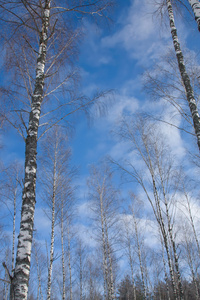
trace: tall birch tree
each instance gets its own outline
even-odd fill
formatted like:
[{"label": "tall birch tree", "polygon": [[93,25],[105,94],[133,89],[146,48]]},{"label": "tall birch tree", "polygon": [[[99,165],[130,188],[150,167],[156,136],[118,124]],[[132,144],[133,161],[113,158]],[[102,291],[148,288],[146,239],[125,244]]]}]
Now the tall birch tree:
[{"label": "tall birch tree", "polygon": [[[131,118],[128,120],[123,119],[121,127],[118,131],[119,136],[125,141],[130,143],[131,149],[135,150],[135,154],[140,163],[135,164],[131,161],[126,161],[122,164],[112,160],[121,170],[140,185],[144,192],[152,208],[153,213],[160,229],[162,236],[168,263],[172,286],[175,299],[183,299],[183,291],[180,271],[176,244],[175,239],[175,235],[173,223],[174,219],[174,213],[170,208],[173,204],[174,198],[178,188],[177,185],[177,179],[178,177],[176,168],[173,165],[173,160],[167,153],[169,152],[164,141],[157,130],[155,124],[150,124],[139,118],[135,118],[134,122]],[[176,287],[176,277],[177,278],[178,290]],[[144,177],[144,169],[147,172]]]},{"label": "tall birch tree", "polygon": [[194,96],[193,88],[192,88],[188,74],[186,69],[183,55],[180,44],[178,38],[177,29],[175,25],[175,23],[173,9],[171,0],[166,0],[166,4],[168,13],[169,21],[174,48],[176,54],[178,66],[182,81],[184,86],[191,115],[193,120],[193,124],[197,140],[197,144],[200,152],[200,118],[196,100]]},{"label": "tall birch tree", "polygon": [[[5,93],[6,97],[9,101],[10,115],[14,110],[15,114],[14,120],[9,115],[4,114],[8,122],[12,124],[21,135],[25,142],[25,163],[24,186],[22,199],[21,220],[18,242],[14,275],[10,278],[11,282],[10,299],[27,299],[33,229],[36,198],[35,194],[37,163],[37,153],[38,133],[43,134],[56,123],[64,119],[77,110],[85,107],[86,103],[91,103],[94,99],[90,100],[70,94],[70,88],[66,83],[72,82],[75,77],[75,71],[70,71],[68,58],[74,54],[73,46],[79,31],[70,30],[72,27],[77,29],[80,24],[76,15],[82,16],[87,15],[99,17],[105,15],[112,2],[107,0],[93,1],[70,1],[66,3],[63,1],[52,1],[48,0],[40,1],[20,1],[0,1],[0,19],[2,28],[6,34],[3,38],[5,43],[8,45],[7,50],[8,59],[11,63],[11,67],[18,83],[15,91]],[[64,99],[68,98],[68,101],[61,102],[57,95],[53,100],[49,109],[47,106],[47,99],[64,86],[65,95]],[[57,81],[59,68],[63,71],[64,65],[68,60],[68,64],[64,69],[70,72],[64,72],[64,78],[59,82]],[[44,120],[48,116],[50,112],[58,113],[56,118]],[[39,123],[42,117],[41,112],[43,112],[43,121],[42,131],[39,131]],[[12,98],[17,98],[20,104],[16,108],[16,103]],[[22,96],[22,90],[27,92]],[[31,70],[28,65],[32,64]],[[36,65],[32,65],[33,60]],[[64,44],[60,42],[64,40]]]},{"label": "tall birch tree", "polygon": [[200,2],[197,0],[188,0],[189,4],[190,4],[194,14],[196,22],[197,22],[198,29],[200,32]]}]

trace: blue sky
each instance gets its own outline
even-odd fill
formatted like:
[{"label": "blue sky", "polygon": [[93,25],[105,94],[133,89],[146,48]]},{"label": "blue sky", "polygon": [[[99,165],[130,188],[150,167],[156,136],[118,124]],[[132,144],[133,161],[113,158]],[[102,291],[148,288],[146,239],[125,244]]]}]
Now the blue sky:
[{"label": "blue sky", "polygon": [[[79,166],[79,175],[78,182],[79,186],[78,197],[80,201],[79,211],[82,216],[81,224],[79,228],[88,243],[92,242],[86,232],[87,222],[85,221],[90,215],[87,199],[87,188],[86,181],[89,174],[89,166],[97,162],[107,155],[111,156],[117,160],[127,154],[128,147],[125,143],[121,143],[110,133],[116,126],[117,122],[124,113],[133,114],[142,110],[150,112],[158,111],[162,114],[163,105],[162,102],[154,103],[142,92],[142,76],[143,72],[152,67],[168,49],[172,47],[172,42],[168,23],[161,26],[159,18],[152,15],[156,8],[152,5],[153,1],[145,0],[120,0],[113,16],[113,22],[107,27],[98,27],[90,21],[85,21],[85,38],[81,45],[80,52],[79,66],[82,77],[81,89],[83,93],[90,96],[97,90],[108,90],[112,88],[113,92],[107,114],[101,117],[94,117],[89,127],[88,122],[83,114],[79,114],[73,118],[74,130],[73,136],[70,141],[73,157],[72,156],[73,163]],[[16,134],[14,130],[10,129],[5,133],[4,131],[1,136],[4,147],[1,153],[3,161],[7,163],[12,160],[17,159],[24,161],[24,144],[21,138]],[[188,16],[185,23],[183,17],[179,16],[176,20],[180,42],[185,46],[196,52],[200,45],[200,35],[197,30],[195,22]],[[161,129],[166,135],[174,153],[180,160],[184,158],[186,154],[185,146],[189,143],[183,137],[178,129],[161,124]],[[43,238],[48,234],[49,222],[37,202],[35,220],[35,225],[40,234],[41,223],[42,221],[42,230],[41,234]],[[165,109],[165,117],[166,121],[170,121],[174,112],[172,108],[167,106]],[[176,115],[173,120],[178,127],[181,122],[180,117]],[[91,110],[91,115],[95,115],[95,110]],[[199,206],[194,208],[198,210]]]}]

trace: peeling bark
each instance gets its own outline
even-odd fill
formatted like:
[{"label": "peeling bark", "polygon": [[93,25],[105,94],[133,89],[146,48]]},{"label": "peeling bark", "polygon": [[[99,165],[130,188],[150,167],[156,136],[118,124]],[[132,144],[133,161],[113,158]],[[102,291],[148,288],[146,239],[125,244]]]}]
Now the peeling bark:
[{"label": "peeling bark", "polygon": [[63,200],[62,198],[61,209],[61,240],[62,256],[62,269],[63,281],[63,285],[62,290],[63,288],[62,295],[62,300],[65,300],[65,282],[66,278],[65,269],[65,259],[64,242],[64,225],[63,208]]},{"label": "peeling bark", "polygon": [[197,0],[188,0],[188,1],[190,4],[192,8],[195,18],[196,21],[198,26],[198,30],[200,31],[200,2]]},{"label": "peeling bark", "polygon": [[52,203],[52,207],[51,226],[51,240],[50,255],[50,259],[48,271],[48,275],[47,292],[47,300],[50,300],[51,298],[51,285],[52,279],[51,281],[52,276],[52,272],[54,257],[54,242],[55,220],[55,211],[56,193],[56,172],[57,158],[57,154],[58,148],[57,150],[58,144],[56,140],[56,146],[54,156],[53,176],[53,188]]},{"label": "peeling bark", "polygon": [[47,35],[50,11],[50,5],[51,1],[46,0],[43,10],[42,29],[40,34],[39,51],[36,68],[36,75],[34,92],[32,98],[31,111],[29,117],[29,123],[26,141],[25,158],[25,172],[24,187],[22,199],[21,219],[17,250],[16,261],[13,279],[12,279],[10,291],[10,300],[20,300],[27,299],[30,268],[31,249],[32,245],[33,231],[34,216],[36,199],[35,198],[36,173],[37,167],[36,159],[37,155],[37,139],[41,107],[43,97],[44,79],[44,71],[46,59]]},{"label": "peeling bark", "polygon": [[171,32],[173,42],[178,64],[179,69],[181,77],[185,90],[186,95],[193,122],[193,124],[195,132],[197,138],[197,142],[199,150],[200,152],[200,119],[196,101],[194,97],[194,94],[193,89],[190,82],[190,79],[186,70],[183,54],[181,50],[180,44],[178,40],[177,30],[175,24],[173,10],[171,2],[171,0],[166,0],[167,8],[169,17]]}]

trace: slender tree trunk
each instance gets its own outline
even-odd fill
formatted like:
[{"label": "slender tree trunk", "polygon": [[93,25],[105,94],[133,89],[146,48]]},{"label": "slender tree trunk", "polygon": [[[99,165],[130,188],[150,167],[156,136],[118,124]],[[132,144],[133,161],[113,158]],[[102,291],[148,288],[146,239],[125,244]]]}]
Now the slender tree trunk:
[{"label": "slender tree trunk", "polygon": [[43,97],[44,79],[44,71],[46,59],[47,35],[50,12],[50,0],[45,0],[43,17],[42,22],[42,28],[40,36],[39,51],[36,69],[36,76],[34,92],[32,98],[31,113],[30,111],[28,131],[26,140],[25,161],[25,172],[24,187],[22,199],[21,219],[17,250],[16,260],[14,274],[11,284],[10,293],[10,300],[20,300],[27,299],[30,268],[31,251],[33,234],[33,230],[35,206],[36,199],[35,198],[36,173],[37,167],[36,159],[37,155],[37,139],[39,122],[41,109],[41,105]]},{"label": "slender tree trunk", "polygon": [[133,300],[136,300],[136,290],[134,277],[133,264],[133,260],[131,250],[131,244],[129,234],[128,229],[127,227],[127,231],[128,245],[128,257],[130,266],[132,279],[133,295]]},{"label": "slender tree trunk", "polygon": [[51,285],[52,271],[54,256],[54,241],[55,219],[55,195],[52,197],[54,198],[53,203],[52,212],[52,216],[51,233],[51,239],[50,254],[50,258],[48,270],[48,275],[47,292],[47,299],[50,300],[51,296]]},{"label": "slender tree trunk", "polygon": [[139,240],[137,224],[133,208],[132,210],[132,214],[134,223],[134,227],[136,236],[137,248],[138,257],[139,259],[140,269],[142,280],[143,289],[144,293],[144,300],[147,300],[147,291],[145,282],[144,277],[144,271],[142,261],[141,249]]},{"label": "slender tree trunk", "polygon": [[160,242],[161,240],[162,251],[162,255],[164,270],[165,277],[165,281],[167,289],[167,292],[168,300],[170,300],[170,295],[169,290],[168,279],[166,267],[166,263],[164,255],[164,251],[163,240],[162,235],[160,231],[160,230],[159,228]]},{"label": "slender tree trunk", "polygon": [[196,231],[193,218],[192,214],[189,200],[187,195],[185,192],[185,195],[187,203],[189,215],[190,222],[192,227],[193,232],[196,244],[197,244],[199,258],[200,256],[200,247]]},{"label": "slender tree trunk", "polygon": [[33,243],[33,247],[35,251],[34,251],[37,269],[38,286],[37,296],[37,300],[42,299],[40,300],[44,300],[43,299],[41,284],[41,273],[39,265],[38,255],[35,243]]},{"label": "slender tree trunk", "polygon": [[72,277],[71,262],[71,243],[70,234],[69,221],[67,218],[67,232],[68,248],[68,265],[69,271],[70,287],[70,300],[72,300]]},{"label": "slender tree trunk", "polygon": [[[7,300],[8,298],[9,288],[9,284],[8,282],[4,282],[3,296],[3,300]],[[10,279],[8,275],[9,275],[6,269],[5,268],[5,273],[4,280],[7,281]],[[6,265],[8,265],[8,250],[6,253]]]},{"label": "slender tree trunk", "polygon": [[189,267],[191,271],[192,277],[195,287],[196,300],[200,299],[199,298],[198,283],[196,278],[194,269],[193,264],[191,253],[190,248],[190,246],[188,242],[187,237],[185,237],[186,244],[187,250],[187,254],[189,263]]},{"label": "slender tree trunk", "polygon": [[198,26],[198,30],[200,31],[200,2],[197,0],[188,0],[188,1],[190,4],[192,8],[195,18],[196,21]]},{"label": "slender tree trunk", "polygon": [[184,61],[184,59],[178,39],[177,30],[175,26],[174,16],[172,7],[171,0],[166,0],[170,24],[172,38],[173,40],[174,47],[176,54],[178,65],[181,77],[185,90],[191,114],[193,120],[193,124],[195,131],[196,136],[197,138],[197,142],[199,150],[200,152],[200,119],[196,101],[194,97],[194,94],[193,89],[190,82],[190,79],[187,73]]},{"label": "slender tree trunk", "polygon": [[154,169],[152,165],[151,158],[149,152],[148,146],[145,140],[144,142],[145,148],[147,153],[149,162],[149,166],[147,165],[151,174],[152,180],[154,197],[156,206],[156,210],[157,214],[155,215],[159,225],[162,234],[165,247],[167,255],[169,268],[171,279],[172,286],[175,300],[177,300],[177,292],[175,283],[175,279],[172,261],[170,253],[169,244],[167,233],[166,231],[162,213],[161,205],[160,204],[160,200],[156,184],[154,172]]},{"label": "slender tree trunk", "polygon": [[53,187],[52,204],[51,229],[51,240],[50,255],[50,259],[48,271],[48,275],[47,292],[47,300],[50,300],[51,296],[51,285],[52,279],[51,281],[52,276],[52,272],[54,256],[54,242],[55,220],[55,210],[56,192],[56,172],[57,158],[57,154],[58,148],[57,150],[58,145],[56,140],[56,147],[54,155],[54,159],[53,176]]},{"label": "slender tree trunk", "polygon": [[183,300],[184,296],[183,293],[183,289],[182,285],[180,272],[179,267],[178,255],[177,254],[175,241],[173,237],[172,230],[171,220],[169,212],[168,203],[165,189],[163,177],[161,169],[158,155],[157,156],[157,160],[159,172],[159,176],[160,176],[162,190],[164,198],[165,209],[166,217],[167,217],[168,231],[172,247],[173,251],[174,260],[175,262],[175,266],[178,282],[178,289],[180,297],[181,300]]},{"label": "slender tree trunk", "polygon": [[82,251],[81,247],[82,248],[80,244],[80,254],[79,258],[80,268],[80,274],[79,278],[80,286],[80,300],[83,300],[83,273],[82,258]]},{"label": "slender tree trunk", "polygon": [[109,263],[110,280],[110,292],[111,300],[113,300],[115,298],[114,283],[113,274],[112,263],[111,252],[109,240],[108,234],[107,221],[105,213],[104,215],[104,219],[105,231],[106,237],[107,251]]},{"label": "slender tree trunk", "polygon": [[[172,261],[170,253],[169,244],[167,233],[166,231],[161,208],[159,195],[157,189],[154,172],[154,167],[153,169],[151,158],[148,147],[148,144],[146,140],[143,140],[144,144],[148,158],[148,164],[144,158],[143,158],[148,168],[151,175],[153,188],[153,192],[155,203],[155,208],[154,206],[144,186],[145,185],[142,185],[145,192],[153,209],[154,213],[155,216],[160,228],[161,233],[163,237],[164,244],[168,260],[168,263],[171,280],[173,290],[174,298],[175,300],[179,299],[177,297],[177,292],[175,283],[175,279]],[[144,156],[141,153],[142,157]]]},{"label": "slender tree trunk", "polygon": [[15,230],[16,214],[16,205],[17,189],[17,182],[18,178],[16,181],[16,185],[14,193],[14,197],[13,210],[13,234],[12,249],[12,277],[14,274],[14,269],[15,253]]},{"label": "slender tree trunk", "polygon": [[65,282],[66,278],[65,271],[65,259],[64,242],[64,230],[63,225],[64,221],[63,214],[63,201],[62,199],[61,216],[61,239],[62,255],[62,269],[63,281],[63,285],[62,290],[63,288],[62,295],[62,300],[65,300]]},{"label": "slender tree trunk", "polygon": [[100,196],[100,204],[101,222],[101,231],[103,247],[103,264],[104,282],[104,298],[107,299],[107,295],[110,299],[110,291],[108,279],[108,273],[107,256],[106,242],[105,233],[104,221],[103,204],[103,198],[102,194],[103,192],[101,189],[100,193],[99,198]]}]

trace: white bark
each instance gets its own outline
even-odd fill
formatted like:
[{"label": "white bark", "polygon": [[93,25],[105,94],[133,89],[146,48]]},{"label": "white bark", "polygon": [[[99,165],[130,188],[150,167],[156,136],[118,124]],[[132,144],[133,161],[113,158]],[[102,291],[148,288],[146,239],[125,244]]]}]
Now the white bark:
[{"label": "white bark", "polygon": [[103,264],[104,282],[104,298],[107,299],[107,293],[109,298],[110,298],[110,292],[108,276],[108,272],[107,257],[106,243],[105,232],[104,222],[103,205],[103,191],[99,186],[99,194],[100,206],[101,224],[101,233],[102,237],[103,255]]},{"label": "white bark", "polygon": [[62,294],[62,300],[65,300],[65,295],[66,297],[65,290],[65,282],[66,278],[65,269],[65,259],[64,242],[64,225],[63,208],[63,198],[62,201],[61,206],[62,204],[61,211],[61,239],[62,255],[62,276],[63,274],[62,279],[63,279]]},{"label": "white bark", "polygon": [[191,269],[192,278],[195,286],[195,290],[196,300],[200,299],[199,298],[198,284],[197,279],[195,275],[195,273],[193,265],[193,261],[191,253],[190,246],[188,242],[187,238],[185,235],[185,239],[187,251],[187,255],[190,271]]},{"label": "white bark", "polygon": [[168,278],[167,274],[166,265],[164,254],[164,249],[163,240],[160,229],[159,228],[160,242],[161,240],[162,252],[162,257],[164,269],[165,278],[165,282],[167,287],[167,290],[168,300],[170,300],[170,295],[169,291]]},{"label": "white bark", "polygon": [[192,214],[190,203],[187,193],[185,191],[185,196],[187,203],[187,207],[189,215],[189,219],[192,227],[193,232],[197,247],[198,251],[198,254],[200,258],[200,247],[199,242],[196,231],[194,223],[194,220]]},{"label": "white bark", "polygon": [[57,158],[57,154],[58,148],[57,150],[58,144],[56,140],[56,146],[54,156],[53,176],[53,188],[52,203],[52,207],[51,226],[51,239],[50,256],[50,260],[48,270],[48,274],[47,293],[47,300],[50,300],[51,298],[51,284],[52,272],[54,256],[54,240],[55,222],[55,215],[56,189],[56,172]]},{"label": "white bark", "polygon": [[176,246],[172,231],[172,227],[170,214],[169,212],[167,196],[166,194],[164,181],[162,172],[161,167],[159,155],[156,147],[156,155],[157,163],[161,185],[163,195],[164,199],[165,208],[165,212],[167,220],[168,230],[169,235],[173,251],[174,260],[175,262],[175,266],[178,283],[178,287],[180,298],[182,300],[183,300],[184,295],[183,294],[183,290],[182,285],[180,272],[179,267],[178,255],[177,254]]},{"label": "white bark", "polygon": [[200,119],[197,104],[194,95],[193,89],[190,82],[190,79],[186,70],[183,54],[181,50],[180,44],[178,40],[177,30],[175,24],[173,10],[171,0],[166,0],[167,8],[169,17],[171,32],[173,42],[176,55],[181,78],[182,79],[186,94],[188,103],[190,110],[193,122],[193,124],[195,132],[197,138],[197,142],[199,150],[200,152]]},{"label": "white bark", "polygon": [[145,282],[144,269],[143,267],[142,256],[140,244],[138,230],[138,228],[135,215],[134,213],[134,209],[132,207],[132,215],[134,223],[134,226],[136,238],[137,248],[137,252],[139,260],[140,270],[142,281],[144,296],[144,300],[147,300],[147,290]]},{"label": "white bark", "polygon": [[[151,197],[148,191],[143,179],[143,175],[138,172],[132,164],[130,164],[133,170],[129,172],[127,169],[123,168],[122,169],[134,178],[141,186],[146,194],[147,198],[151,205],[152,209],[161,231],[162,235],[167,256],[170,274],[174,297],[177,300],[177,295],[173,265],[170,252],[170,243],[169,243],[167,231],[165,227],[165,223],[163,217],[163,212],[161,206],[161,201],[158,189],[157,188],[157,181],[156,183],[157,176],[156,172],[157,166],[152,163],[155,161],[155,144],[160,141],[156,141],[157,136],[153,137],[153,132],[150,132],[149,129],[146,131],[148,124],[140,123],[137,122],[137,124],[134,128],[130,127],[128,123],[124,122],[122,130],[123,137],[134,143],[138,153],[148,169],[150,174],[153,193],[153,197]],[[141,144],[136,139],[135,135],[138,129],[138,133]]]},{"label": "white bark", "polygon": [[16,185],[14,193],[13,211],[13,233],[12,248],[12,276],[14,275],[14,271],[15,255],[15,231],[16,215],[16,204],[17,192],[18,178],[16,178]]},{"label": "white bark", "polygon": [[200,2],[197,0],[188,0],[188,1],[190,4],[192,8],[195,18],[196,21],[198,26],[198,30],[200,31]]},{"label": "white bark", "polygon": [[70,230],[70,225],[68,217],[69,218],[68,216],[67,219],[67,242],[68,246],[67,248],[68,264],[69,272],[70,288],[70,300],[72,300],[72,275],[71,260],[71,245]]},{"label": "white bark", "polygon": [[104,213],[104,222],[106,238],[107,254],[108,255],[109,267],[110,280],[109,284],[110,290],[110,299],[113,300],[115,298],[114,283],[113,272],[112,263],[111,252],[109,239],[108,232],[106,216]]},{"label": "white bark", "polygon": [[38,60],[37,58],[36,74],[35,89],[32,98],[31,113],[30,111],[28,131],[26,142],[25,165],[25,172],[24,187],[22,199],[21,219],[17,250],[15,269],[10,291],[10,299],[19,300],[27,299],[28,289],[28,285],[30,270],[30,263],[32,242],[35,205],[36,200],[35,197],[36,172],[37,168],[36,160],[37,152],[37,140],[39,121],[41,108],[41,104],[43,96],[44,80],[44,71],[46,59],[47,35],[50,11],[50,5],[51,1],[46,0],[44,10],[42,22],[42,26],[39,49]]}]

